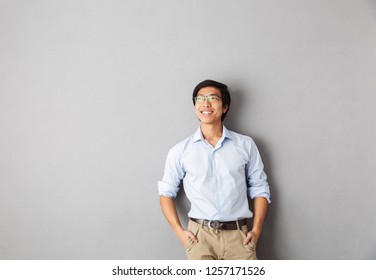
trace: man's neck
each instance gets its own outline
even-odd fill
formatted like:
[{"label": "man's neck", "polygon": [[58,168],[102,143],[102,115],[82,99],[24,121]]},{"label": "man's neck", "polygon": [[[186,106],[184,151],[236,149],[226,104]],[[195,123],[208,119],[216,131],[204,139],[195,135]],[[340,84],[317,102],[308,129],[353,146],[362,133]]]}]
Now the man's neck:
[{"label": "man's neck", "polygon": [[223,127],[222,123],[218,123],[220,124],[211,125],[213,124],[207,125],[209,124],[201,124],[200,127],[202,133],[205,140],[209,142],[213,147],[215,147],[217,143],[222,136],[223,132]]}]

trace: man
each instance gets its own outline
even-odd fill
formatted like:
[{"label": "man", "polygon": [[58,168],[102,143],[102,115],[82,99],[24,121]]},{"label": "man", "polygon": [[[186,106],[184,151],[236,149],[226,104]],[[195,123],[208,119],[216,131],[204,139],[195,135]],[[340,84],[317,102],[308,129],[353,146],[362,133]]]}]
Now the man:
[{"label": "man", "polygon": [[[260,155],[256,146],[251,138],[228,130],[223,126],[223,122],[230,107],[231,99],[228,87],[224,84],[211,80],[205,80],[197,85],[193,92],[193,100],[196,115],[200,122],[200,126],[196,133],[173,147],[168,154],[163,178],[158,184],[161,208],[164,215],[181,242],[185,247],[188,259],[256,259],[256,245],[259,238],[270,198],[269,188]],[[187,197],[191,203],[191,211],[187,214],[190,218],[187,229],[183,228],[177,213],[174,200],[177,194],[182,180]],[[247,230],[246,220],[253,217],[253,225],[251,231]],[[249,208],[247,195],[254,200],[253,214]]]}]

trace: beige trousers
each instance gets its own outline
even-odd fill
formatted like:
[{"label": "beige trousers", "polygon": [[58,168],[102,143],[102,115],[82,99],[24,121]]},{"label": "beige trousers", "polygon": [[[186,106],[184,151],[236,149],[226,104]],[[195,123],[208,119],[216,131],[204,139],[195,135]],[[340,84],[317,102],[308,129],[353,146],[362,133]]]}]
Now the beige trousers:
[{"label": "beige trousers", "polygon": [[256,245],[252,242],[246,245],[243,245],[243,241],[248,231],[246,224],[236,230],[224,230],[214,229],[201,225],[190,220],[187,229],[197,236],[198,242],[189,241],[185,247],[188,259],[193,260],[256,260]]}]

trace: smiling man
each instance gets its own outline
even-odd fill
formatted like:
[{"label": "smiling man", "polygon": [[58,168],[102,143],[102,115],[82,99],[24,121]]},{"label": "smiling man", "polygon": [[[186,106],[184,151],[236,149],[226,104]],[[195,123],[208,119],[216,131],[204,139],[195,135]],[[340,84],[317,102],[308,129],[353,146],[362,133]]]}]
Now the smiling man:
[{"label": "smiling man", "polygon": [[[182,244],[185,247],[188,259],[221,259],[225,260],[256,259],[256,245],[260,235],[270,199],[269,187],[261,158],[254,141],[249,137],[230,131],[222,124],[230,108],[231,98],[228,88],[225,84],[211,80],[205,80],[197,85],[193,92],[193,100],[196,115],[200,122],[200,126],[194,134],[176,145],[169,151],[166,161],[164,175],[158,186],[161,207],[164,215]],[[187,230],[182,226],[175,206],[174,199],[178,192],[182,180],[185,192],[192,205],[188,215],[190,219]],[[253,213],[249,208],[248,197],[254,200]],[[252,229],[248,229],[246,220],[253,218]]]}]

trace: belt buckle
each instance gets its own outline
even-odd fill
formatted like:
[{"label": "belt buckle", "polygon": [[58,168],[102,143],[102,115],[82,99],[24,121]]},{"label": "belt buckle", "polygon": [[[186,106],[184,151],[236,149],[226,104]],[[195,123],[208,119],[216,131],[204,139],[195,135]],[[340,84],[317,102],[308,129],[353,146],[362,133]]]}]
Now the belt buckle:
[{"label": "belt buckle", "polygon": [[214,229],[219,229],[223,226],[222,225],[218,220],[213,220],[208,222],[208,227]]}]

